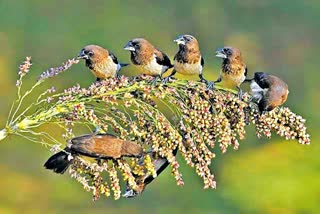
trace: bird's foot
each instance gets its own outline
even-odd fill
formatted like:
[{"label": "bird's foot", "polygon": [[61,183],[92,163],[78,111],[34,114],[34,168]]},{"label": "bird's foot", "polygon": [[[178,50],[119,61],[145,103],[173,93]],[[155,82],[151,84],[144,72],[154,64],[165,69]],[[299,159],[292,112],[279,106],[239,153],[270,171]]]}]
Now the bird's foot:
[{"label": "bird's foot", "polygon": [[209,81],[203,78],[200,78],[200,82],[206,84],[206,88],[209,90],[213,90],[215,85],[215,81]]},{"label": "bird's foot", "polygon": [[124,76],[117,73],[115,77],[118,81],[119,80]]},{"label": "bird's foot", "polygon": [[155,77],[154,78],[151,82],[151,85],[154,86],[155,86],[157,82],[160,77],[157,76]]},{"label": "bird's foot", "polygon": [[136,76],[131,76],[130,78],[129,76],[129,81],[132,82],[136,82],[138,77]]},{"label": "bird's foot", "polygon": [[242,90],[239,90],[238,94],[238,98],[241,100],[243,100],[243,94]]},{"label": "bird's foot", "polygon": [[176,78],[168,76],[169,77],[165,77],[162,81],[163,84],[165,84],[171,81],[172,80],[176,80]]},{"label": "bird's foot", "polygon": [[139,81],[148,80],[148,77],[150,76],[143,74],[140,75],[131,77],[129,80],[133,82]]},{"label": "bird's foot", "polygon": [[157,81],[155,80],[154,79],[151,83],[151,87],[152,85],[153,87],[157,85]]},{"label": "bird's foot", "polygon": [[103,164],[103,160],[99,158],[97,159],[96,159],[98,166],[102,166]]},{"label": "bird's foot", "polygon": [[96,126],[94,131],[93,134],[93,135],[97,135],[101,133],[102,129],[103,128],[99,125],[97,126]]},{"label": "bird's foot", "polygon": [[213,81],[207,81],[206,86],[207,89],[210,90],[214,90],[215,88],[215,82]]}]

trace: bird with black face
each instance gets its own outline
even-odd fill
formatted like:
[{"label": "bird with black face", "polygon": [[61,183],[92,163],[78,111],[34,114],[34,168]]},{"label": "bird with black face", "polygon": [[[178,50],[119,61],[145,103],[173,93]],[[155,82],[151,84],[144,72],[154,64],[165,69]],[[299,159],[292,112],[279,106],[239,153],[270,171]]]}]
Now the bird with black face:
[{"label": "bird with black face", "polygon": [[173,67],[168,56],[150,43],[150,42],[143,38],[136,38],[129,41],[123,49],[130,51],[132,63],[139,69],[141,73],[147,75],[155,77],[153,84],[155,84],[158,79],[162,79],[162,75],[169,69]]},{"label": "bird with black face", "polygon": [[179,49],[175,56],[174,57],[174,68],[173,72],[163,81],[165,82],[169,81],[172,76],[176,74],[176,72],[177,72],[184,75],[199,75],[200,81],[202,82],[209,83],[208,81],[204,79],[203,75],[204,59],[201,54],[199,47],[199,44],[196,38],[190,35],[180,35],[173,41],[179,45]]},{"label": "bird with black face", "polygon": [[83,59],[85,60],[85,64],[90,70],[97,79],[97,81],[98,81],[109,78],[115,77],[119,77],[119,72],[121,68],[126,66],[130,64],[123,63],[119,63],[117,57],[106,49],[97,45],[87,45],[80,51],[78,55],[78,59]]},{"label": "bird with black face", "polygon": [[251,81],[250,88],[251,88],[251,92],[253,99],[253,101],[257,103],[260,111],[262,113],[273,110],[274,108],[283,104],[287,99],[289,93],[288,86],[285,82],[278,77],[273,75],[270,75],[264,72],[255,72],[254,77]]},{"label": "bird with black face", "polygon": [[220,82],[224,86],[228,88],[237,88],[239,91],[239,97],[242,97],[242,91],[240,87],[240,86],[244,81],[246,79],[247,73],[247,67],[243,60],[240,50],[236,48],[230,47],[224,47],[217,50],[216,51],[216,57],[221,58],[222,60],[221,70],[219,78],[215,82],[215,83]]},{"label": "bird with black face", "polygon": [[[124,192],[123,197],[127,198],[131,198],[139,195],[145,190],[146,186],[156,179],[149,172],[144,175],[139,175],[133,174],[137,185],[137,189],[132,189],[127,183],[125,194]],[[153,152],[151,153],[152,157],[152,163],[156,172],[157,177],[168,167],[170,163],[169,162],[166,158],[159,156],[157,153]],[[177,148],[173,151],[173,155],[176,156],[177,152]]]},{"label": "bird with black face", "polygon": [[71,139],[71,143],[63,150],[55,154],[48,159],[44,165],[45,168],[53,171],[62,175],[67,169],[74,161],[74,157],[82,155],[83,156],[94,158],[98,160],[105,159],[105,160],[112,159],[117,159],[123,157],[134,157],[141,158],[143,154],[143,148],[138,144],[134,142],[120,139],[115,136],[108,134],[90,134],[77,137]]}]

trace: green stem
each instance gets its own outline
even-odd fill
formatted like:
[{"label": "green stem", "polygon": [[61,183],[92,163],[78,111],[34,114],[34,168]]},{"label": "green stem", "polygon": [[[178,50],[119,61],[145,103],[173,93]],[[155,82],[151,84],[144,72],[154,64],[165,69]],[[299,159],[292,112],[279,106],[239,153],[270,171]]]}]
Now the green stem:
[{"label": "green stem", "polygon": [[[38,82],[29,90],[20,98],[20,95],[19,98],[19,103],[15,111],[11,117],[9,125],[10,123],[11,125],[13,121],[15,116],[19,110],[23,101],[34,89],[35,88],[39,85],[40,85],[41,82],[40,81]],[[16,119],[15,121],[22,116],[24,115],[20,114]]]},{"label": "green stem", "polygon": [[6,125],[7,127],[9,123],[9,119],[11,116],[12,112],[15,105],[15,102],[18,102],[21,96],[20,93],[22,85],[22,76],[20,76],[19,81],[20,85],[16,86],[18,87],[18,89],[17,93],[18,99],[14,101],[13,102],[10,109],[7,122],[6,121]]}]

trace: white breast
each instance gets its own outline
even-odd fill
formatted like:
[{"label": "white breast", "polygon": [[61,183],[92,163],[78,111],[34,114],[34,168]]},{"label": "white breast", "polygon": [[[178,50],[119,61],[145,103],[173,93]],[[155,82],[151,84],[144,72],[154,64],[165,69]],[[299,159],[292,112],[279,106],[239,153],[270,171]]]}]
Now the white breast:
[{"label": "white breast", "polygon": [[253,80],[250,85],[251,91],[251,95],[252,93],[253,98],[256,102],[260,102],[260,101],[263,97],[267,91],[269,89],[264,89],[262,88]]},{"label": "white breast", "polygon": [[108,58],[108,62],[106,67],[105,70],[107,72],[109,71],[115,74],[120,68],[120,64],[115,64],[110,56]]},{"label": "white breast", "polygon": [[156,55],[154,55],[153,58],[148,64],[140,66],[139,67],[142,73],[148,75],[155,76],[160,75],[165,72],[168,68],[168,66],[164,66],[157,63],[156,59]]},{"label": "white breast", "polygon": [[96,64],[94,70],[92,70],[92,72],[95,76],[99,78],[104,79],[108,78],[113,77],[115,76],[117,71],[118,71],[118,64],[115,64],[110,56],[109,56],[107,60],[107,62]]},{"label": "white breast", "polygon": [[240,74],[240,72],[236,75],[233,73],[220,72],[221,84],[225,87],[229,88],[233,88],[240,87],[240,86],[244,81],[246,78],[244,69]]},{"label": "white breast", "polygon": [[174,63],[174,68],[177,72],[185,75],[189,75],[200,74],[202,70],[201,62],[199,61],[198,63],[192,64],[185,63],[181,63],[175,60]]}]

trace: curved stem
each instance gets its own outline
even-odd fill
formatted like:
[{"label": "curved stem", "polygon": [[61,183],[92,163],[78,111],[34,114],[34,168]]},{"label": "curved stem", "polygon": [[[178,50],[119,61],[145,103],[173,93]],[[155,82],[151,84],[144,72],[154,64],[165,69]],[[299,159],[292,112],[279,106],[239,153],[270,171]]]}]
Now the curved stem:
[{"label": "curved stem", "polygon": [[[35,88],[39,85],[40,85],[41,82],[40,81],[38,82],[29,90],[20,98],[20,95],[19,98],[19,103],[15,111],[11,117],[9,124],[12,124],[13,121],[15,116],[19,110],[23,101],[34,89]],[[15,120],[15,121],[23,115],[21,113]]]}]

